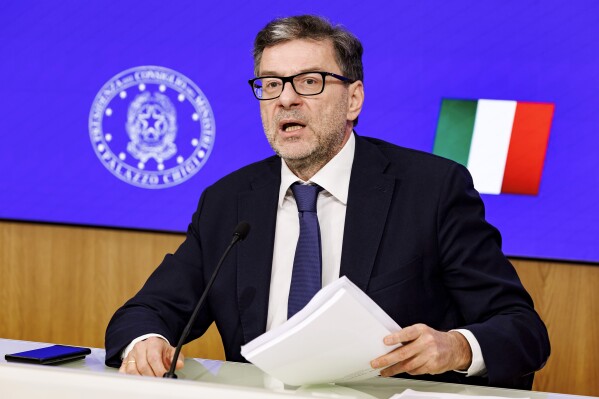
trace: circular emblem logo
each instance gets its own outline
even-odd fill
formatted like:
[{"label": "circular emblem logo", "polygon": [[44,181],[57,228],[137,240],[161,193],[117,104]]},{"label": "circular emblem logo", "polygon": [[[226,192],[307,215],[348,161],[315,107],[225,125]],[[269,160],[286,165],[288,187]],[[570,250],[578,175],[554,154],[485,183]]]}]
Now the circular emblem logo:
[{"label": "circular emblem logo", "polygon": [[118,178],[135,186],[153,189],[175,186],[189,179],[203,167],[213,149],[215,134],[215,121],[209,102],[197,85],[185,76],[173,70],[157,66],[140,66],[121,72],[108,81],[96,95],[89,115],[89,130],[91,142],[98,157],[105,167]]}]

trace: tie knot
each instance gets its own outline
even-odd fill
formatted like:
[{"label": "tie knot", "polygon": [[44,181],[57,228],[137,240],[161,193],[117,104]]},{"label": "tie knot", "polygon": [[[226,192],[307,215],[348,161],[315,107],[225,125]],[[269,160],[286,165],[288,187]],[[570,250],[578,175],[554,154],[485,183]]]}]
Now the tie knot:
[{"label": "tie knot", "polygon": [[316,206],[318,194],[322,189],[322,187],[315,185],[306,185],[298,183],[294,183],[291,187],[296,201],[299,212],[316,212]]}]

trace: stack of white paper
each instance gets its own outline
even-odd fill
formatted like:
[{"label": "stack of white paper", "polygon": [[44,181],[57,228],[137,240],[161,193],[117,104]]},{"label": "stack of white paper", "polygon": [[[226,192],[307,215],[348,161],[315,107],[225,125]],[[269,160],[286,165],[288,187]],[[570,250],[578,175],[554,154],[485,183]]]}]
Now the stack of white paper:
[{"label": "stack of white paper", "polygon": [[370,361],[400,346],[388,346],[383,343],[383,337],[401,329],[378,305],[350,281],[345,276],[321,289],[305,307],[286,322],[278,327],[261,335],[241,348],[241,354],[249,361],[267,373],[289,385],[299,385],[354,381],[379,375],[378,370],[373,370],[370,366]]}]

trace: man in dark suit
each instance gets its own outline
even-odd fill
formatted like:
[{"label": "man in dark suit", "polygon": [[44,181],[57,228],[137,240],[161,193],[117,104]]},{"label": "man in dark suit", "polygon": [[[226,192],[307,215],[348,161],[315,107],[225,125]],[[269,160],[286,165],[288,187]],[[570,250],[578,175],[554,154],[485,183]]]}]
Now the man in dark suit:
[{"label": "man in dark suit", "polygon": [[315,187],[318,240],[323,251],[316,256],[319,269],[318,283],[327,284],[344,274],[372,298],[404,329],[385,338],[387,345],[404,345],[373,361],[371,367],[382,368],[382,375],[530,389],[534,372],[542,367],[550,353],[547,332],[510,263],[501,252],[499,233],[485,221],[483,204],[465,167],[432,155],[402,148],[379,140],[360,137],[353,132],[364,100],[361,44],[352,34],[317,17],[302,16],[273,20],[257,35],[254,52],[256,78],[250,82],[260,107],[266,137],[277,155],[234,172],[205,190],[189,226],[186,241],[155,270],[139,293],[116,312],[108,327],[106,337],[106,363],[128,373],[161,376],[172,361],[173,348],[220,257],[230,239],[232,226],[245,219],[253,227],[250,235],[225,262],[189,338],[199,337],[214,320],[222,337],[227,360],[244,361],[239,347],[287,320],[296,294],[297,253],[306,230],[296,216],[302,212],[296,184]]}]

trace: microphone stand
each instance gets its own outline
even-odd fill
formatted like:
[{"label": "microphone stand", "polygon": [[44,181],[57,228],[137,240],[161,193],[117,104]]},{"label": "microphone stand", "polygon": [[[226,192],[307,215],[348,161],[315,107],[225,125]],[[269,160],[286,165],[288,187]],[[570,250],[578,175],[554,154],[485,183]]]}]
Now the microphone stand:
[{"label": "microphone stand", "polygon": [[218,263],[208,283],[205,288],[203,293],[196,306],[189,321],[184,330],[177,345],[169,370],[163,376],[163,378],[169,378],[174,379],[178,378],[175,372],[176,364],[183,345],[190,332],[192,326],[199,312],[205,301],[210,289],[214,282],[219,270],[231,249],[236,243],[245,239],[250,229],[250,225],[246,222],[240,222],[235,229],[231,243],[229,244]]}]

